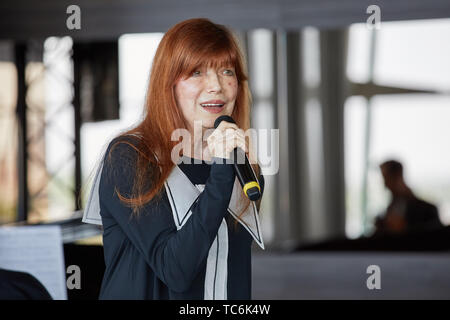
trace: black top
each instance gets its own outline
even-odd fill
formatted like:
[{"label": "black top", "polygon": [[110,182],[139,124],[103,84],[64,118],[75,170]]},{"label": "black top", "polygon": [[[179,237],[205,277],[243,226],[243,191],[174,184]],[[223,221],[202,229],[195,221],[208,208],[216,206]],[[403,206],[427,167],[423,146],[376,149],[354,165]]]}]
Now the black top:
[{"label": "black top", "polygon": [[[418,198],[414,194],[402,197],[396,197],[392,199],[384,215],[376,219],[376,230],[374,236],[383,235],[387,233],[417,232],[437,229],[443,227],[443,226],[439,218],[438,210],[436,206]],[[400,229],[399,231],[393,230],[390,227],[387,220],[390,215],[397,215],[400,220],[404,223],[404,229]],[[396,210],[396,206],[401,208]]]},{"label": "black top", "polygon": [[183,156],[182,161],[178,166],[189,179],[193,184],[205,184],[210,174],[211,165],[208,161],[202,160],[200,164],[200,159],[194,159],[189,157]]},{"label": "black top", "polygon": [[[193,184],[205,184],[204,190],[192,207],[192,214],[181,229],[177,230],[165,189],[163,187],[161,200],[156,203],[154,199],[145,205],[141,214],[137,219],[131,216],[132,209],[122,204],[114,190],[116,186],[122,194],[131,194],[134,171],[133,161],[137,155],[136,151],[127,144],[119,143],[112,151],[110,165],[106,160],[101,175],[99,190],[100,202],[100,212],[104,229],[103,239],[106,268],[99,299],[204,299],[206,263],[208,253],[224,217],[228,226],[228,256],[227,299],[251,299],[251,244],[254,238],[239,224],[235,227],[234,218],[227,213],[235,178],[233,165],[224,163],[180,164],[179,166]],[[128,139],[133,142],[135,138],[122,137],[112,140],[106,152],[107,156],[112,145],[118,139]],[[263,192],[263,178],[261,174],[260,183]]]},{"label": "black top", "polygon": [[0,300],[52,300],[51,296],[41,282],[29,273],[10,270],[0,269]]}]

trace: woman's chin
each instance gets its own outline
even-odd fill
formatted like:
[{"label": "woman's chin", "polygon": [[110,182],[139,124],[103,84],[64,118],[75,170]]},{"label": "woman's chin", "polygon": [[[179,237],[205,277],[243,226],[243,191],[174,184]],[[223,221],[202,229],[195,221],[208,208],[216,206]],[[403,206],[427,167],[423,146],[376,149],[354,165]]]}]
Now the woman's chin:
[{"label": "woman's chin", "polygon": [[220,113],[217,113],[219,114],[212,114],[205,116],[204,115],[201,119],[202,123],[202,127],[207,129],[212,128],[214,128],[214,123],[217,118],[222,115],[224,114]]},{"label": "woman's chin", "polygon": [[220,112],[214,113],[216,112],[209,112],[205,111],[200,114],[197,115],[200,116],[196,119],[201,120],[202,127],[205,129],[214,129],[214,123],[217,118],[224,115],[231,115],[231,111],[230,113],[228,109],[222,108]]},{"label": "woman's chin", "polygon": [[202,128],[203,130],[214,129],[214,125],[215,117],[214,119],[210,120],[212,119],[204,120],[202,124]]}]

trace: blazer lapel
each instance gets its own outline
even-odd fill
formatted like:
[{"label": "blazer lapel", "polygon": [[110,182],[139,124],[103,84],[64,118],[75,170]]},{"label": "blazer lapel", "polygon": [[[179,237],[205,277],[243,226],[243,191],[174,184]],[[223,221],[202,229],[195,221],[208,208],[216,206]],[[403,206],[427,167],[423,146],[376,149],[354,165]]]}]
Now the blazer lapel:
[{"label": "blazer lapel", "polygon": [[[169,176],[165,183],[166,190],[172,210],[174,221],[178,230],[183,226],[192,213],[191,209],[192,205],[196,202],[201,192],[201,191],[196,188],[178,166],[175,166]],[[239,218],[238,214],[243,209],[239,202],[241,191],[241,187],[238,179],[236,177],[228,209],[228,212],[246,229],[261,248],[265,249],[261,231],[258,212],[255,203],[251,202],[245,212]]]},{"label": "blazer lapel", "polygon": [[165,182],[165,186],[166,190],[172,210],[174,221],[178,231],[188,219],[192,213],[190,209],[197,199],[200,194],[200,192],[190,181],[177,165],[176,165]]}]

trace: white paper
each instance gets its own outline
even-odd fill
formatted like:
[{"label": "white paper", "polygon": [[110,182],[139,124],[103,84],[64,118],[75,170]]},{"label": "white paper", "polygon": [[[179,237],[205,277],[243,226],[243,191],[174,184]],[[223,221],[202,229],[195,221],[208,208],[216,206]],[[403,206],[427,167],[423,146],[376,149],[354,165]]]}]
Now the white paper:
[{"label": "white paper", "polygon": [[64,255],[60,226],[21,226],[17,227],[0,227],[0,268],[16,271],[20,271],[29,273],[39,280],[55,300],[66,300],[67,296]]}]

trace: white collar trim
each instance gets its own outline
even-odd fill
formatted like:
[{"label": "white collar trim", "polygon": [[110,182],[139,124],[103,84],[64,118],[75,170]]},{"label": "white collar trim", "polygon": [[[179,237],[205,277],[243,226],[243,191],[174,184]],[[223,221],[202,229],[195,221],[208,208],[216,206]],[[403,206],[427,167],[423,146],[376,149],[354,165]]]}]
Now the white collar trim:
[{"label": "white collar trim", "polygon": [[[178,231],[189,218],[192,213],[191,208],[200,195],[201,191],[196,188],[189,179],[178,166],[175,166],[166,181],[165,186],[166,190],[172,210],[174,221]],[[264,250],[264,244],[259,219],[258,211],[254,202],[249,205],[244,214],[242,214],[239,218],[237,214],[241,211],[239,205],[239,196],[241,193],[241,185],[236,177],[234,184],[232,194],[229,205],[228,211],[250,234],[258,245]]]}]

